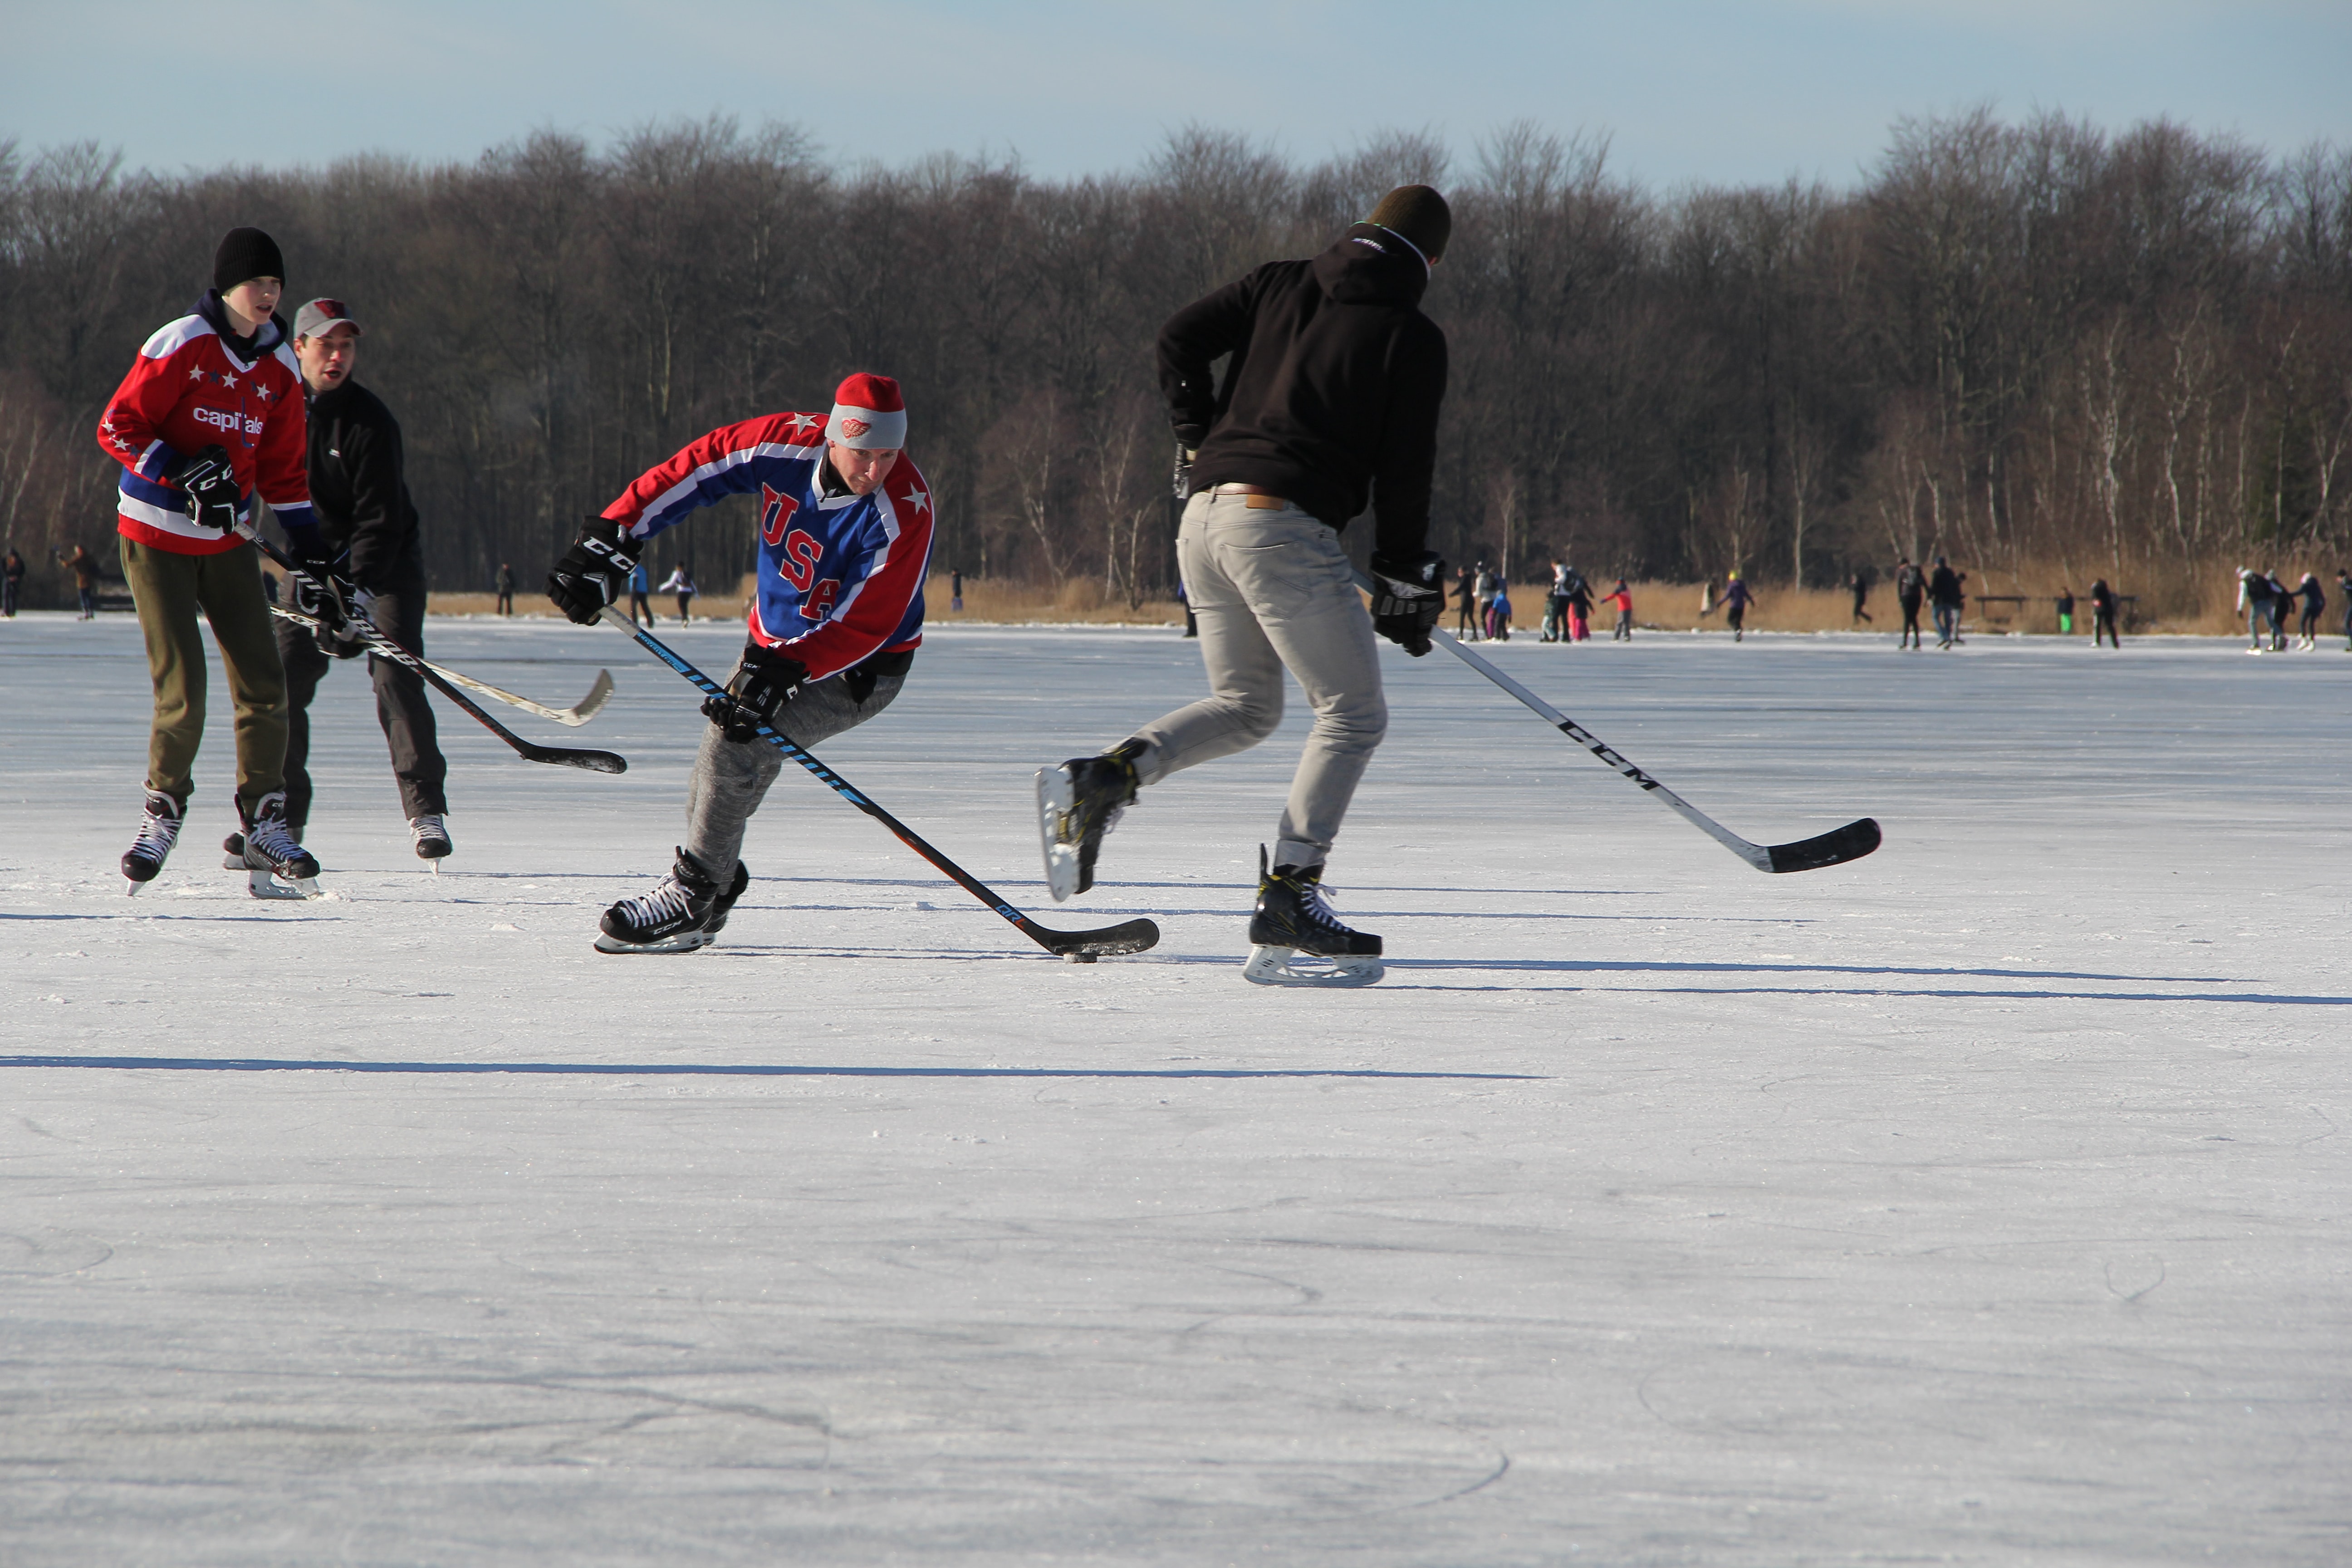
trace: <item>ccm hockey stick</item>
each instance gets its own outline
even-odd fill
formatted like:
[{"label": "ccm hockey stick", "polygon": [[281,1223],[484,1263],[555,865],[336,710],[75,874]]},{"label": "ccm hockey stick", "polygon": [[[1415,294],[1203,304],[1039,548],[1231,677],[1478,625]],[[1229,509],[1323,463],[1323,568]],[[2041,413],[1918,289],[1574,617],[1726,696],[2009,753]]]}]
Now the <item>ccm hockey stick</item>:
[{"label": "ccm hockey stick", "polygon": [[[601,710],[614,689],[609,671],[600,669],[589,693],[572,709],[558,710],[500,689],[430,660],[423,660],[423,665],[452,683],[571,728],[585,724]],[[272,614],[291,623],[315,628],[322,624],[314,617],[272,604]]]},{"label": "ccm hockey stick", "polygon": [[[1882,842],[1882,831],[1874,819],[1864,817],[1812,838],[1780,845],[1759,846],[1733,833],[1689,804],[1591,733],[1446,632],[1433,626],[1431,636],[1481,674],[1696,827],[1761,872],[1784,873],[1821,868],[1857,859],[1873,852]],[[1357,585],[1369,594],[1378,593],[1368,574],[1356,571]]]},{"label": "ccm hockey stick", "polygon": [[[365,616],[353,615],[351,622],[370,650],[416,670],[426,682],[501,739],[527,761],[569,766],[593,772],[615,774],[626,772],[626,759],[610,752],[541,746],[516,735],[465,696],[463,692],[418,656],[383,633]],[[239,520],[233,530],[289,574],[299,575],[323,593],[332,594],[335,590],[290,558],[254,529],[249,521]]]},{"label": "ccm hockey stick", "polygon": [[[869,816],[945,875],[1045,950],[1076,963],[1093,963],[1100,956],[1139,952],[1155,946],[1160,934],[1155,922],[1145,917],[1090,931],[1061,931],[1044,926],[1022,913],[798,744],[769,726],[761,724],[755,733],[861,811]],[[626,634],[709,697],[723,696],[725,689],[669,647],[608,605],[600,612],[604,622]]]}]

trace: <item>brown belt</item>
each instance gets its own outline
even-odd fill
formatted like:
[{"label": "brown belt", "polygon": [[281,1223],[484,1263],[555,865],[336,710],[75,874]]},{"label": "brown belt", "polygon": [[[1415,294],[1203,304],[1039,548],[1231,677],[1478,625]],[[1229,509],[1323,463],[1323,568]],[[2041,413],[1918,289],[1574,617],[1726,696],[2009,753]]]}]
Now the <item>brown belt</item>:
[{"label": "brown belt", "polygon": [[1245,498],[1245,507],[1254,510],[1282,510],[1289,508],[1291,503],[1284,497],[1260,488],[1244,484],[1228,483],[1213,487],[1213,495],[1238,495]]}]

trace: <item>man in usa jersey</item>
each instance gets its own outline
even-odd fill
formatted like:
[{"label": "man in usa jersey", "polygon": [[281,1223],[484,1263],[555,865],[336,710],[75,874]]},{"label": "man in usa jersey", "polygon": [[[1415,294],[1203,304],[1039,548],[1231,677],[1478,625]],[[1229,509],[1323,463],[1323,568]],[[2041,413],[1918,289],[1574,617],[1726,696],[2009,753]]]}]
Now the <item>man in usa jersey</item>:
[{"label": "man in usa jersey", "polygon": [[782,754],[755,736],[763,723],[808,748],[877,715],[900,691],[922,637],[924,584],[933,537],[933,500],[920,472],[904,452],[908,416],[896,381],[860,372],[841,383],[831,414],[772,414],[712,431],[636,479],[600,516],[592,518],[548,577],[548,595],[575,623],[591,624],[623,595],[648,540],[699,508],[738,493],[759,501],[759,559],[747,645],[724,694],[702,705],[709,720],[688,788],[687,836],[668,876],[646,895],[616,902],[603,916],[596,948],[606,952],[690,952],[714,939],[750,879],[740,856],[746,824],[782,769]]}]

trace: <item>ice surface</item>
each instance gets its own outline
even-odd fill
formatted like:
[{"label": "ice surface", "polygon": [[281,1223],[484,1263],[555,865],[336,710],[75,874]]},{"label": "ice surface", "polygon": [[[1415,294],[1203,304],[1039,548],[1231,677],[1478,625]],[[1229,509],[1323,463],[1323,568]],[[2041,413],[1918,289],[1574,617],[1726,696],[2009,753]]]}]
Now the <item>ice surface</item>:
[{"label": "ice surface", "polygon": [[[1150,790],[1108,840],[1097,891],[1055,907],[1041,889],[1031,774],[1199,694],[1192,647],[1164,631],[936,629],[896,708],[819,753],[1046,924],[1157,918],[1160,949],[1086,967],[1058,963],[792,768],[750,830],[751,886],[718,947],[674,960],[595,954],[595,915],[666,869],[700,721],[686,686],[609,630],[436,620],[435,658],[559,706],[610,665],[620,690],[586,731],[512,716],[523,734],[626,753],[624,778],[528,764],[445,706],[456,855],[437,880],[410,852],[361,668],[338,667],[316,705],[321,802],[308,836],[335,900],[261,904],[219,863],[232,758],[220,672],[188,830],[163,876],[133,901],[113,868],[137,826],[149,696],[134,624],[26,616],[0,626],[0,1559],[11,1563],[2102,1563],[2341,1564],[2352,1550],[2352,1251],[2346,1246],[2352,659],[2339,650],[2251,660],[2222,641],[2003,642],[1903,656],[1886,639],[1660,637],[1567,649],[1519,639],[1489,653],[1706,812],[1764,843],[1876,815],[1887,845],[1852,867],[1758,875],[1444,655],[1389,660],[1393,721],[1330,868],[1341,916],[1387,938],[1388,978],[1361,991],[1260,990],[1240,980],[1250,886],[1302,729]],[[716,671],[740,640],[719,625],[662,634]]]}]

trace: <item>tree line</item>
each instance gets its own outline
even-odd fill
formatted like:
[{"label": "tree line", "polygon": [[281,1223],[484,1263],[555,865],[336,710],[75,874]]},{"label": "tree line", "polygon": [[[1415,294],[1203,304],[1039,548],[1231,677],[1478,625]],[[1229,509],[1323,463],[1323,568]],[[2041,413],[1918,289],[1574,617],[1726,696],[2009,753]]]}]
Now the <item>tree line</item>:
[{"label": "tree line", "polygon": [[[939,155],[902,167],[830,163],[801,129],[729,121],[646,125],[603,147],[550,130],[454,164],[367,155],[313,169],[131,172],[101,146],[0,147],[0,534],[32,557],[78,540],[110,556],[112,468],[90,431],[142,339],[197,297],[218,235],[238,223],[270,230],[289,258],[289,301],[339,296],[367,328],[358,374],[402,418],[436,587],[481,590],[508,561],[527,582],[635,475],[704,430],[766,410],[823,409],[849,369],[890,373],[907,387],[914,451],[939,497],[938,568],[1052,585],[1088,578],[1135,602],[1171,587],[1170,438],[1153,374],[1155,330],[1180,305],[1268,258],[1313,254],[1396,183],[1432,183],[1454,204],[1455,235],[1424,303],[1452,342],[1431,542],[1457,563],[1483,558],[1522,576],[1560,553],[1594,576],[1720,576],[1818,584],[1940,552],[1994,574],[2050,568],[2146,580],[2238,557],[2253,565],[2344,552],[2352,542],[2352,152],[2320,143],[2282,156],[2161,120],[2114,133],[2054,112],[2011,122],[1985,110],[1899,122],[1857,183],[1648,189],[1612,168],[1605,139],[1513,123],[1459,154],[1431,133],[1386,132],[1328,161],[1303,164],[1223,131],[1185,128],[1130,173],[1041,180],[1013,162]],[[754,520],[730,507],[664,537],[656,563],[687,560],[714,586],[750,564]]]}]

